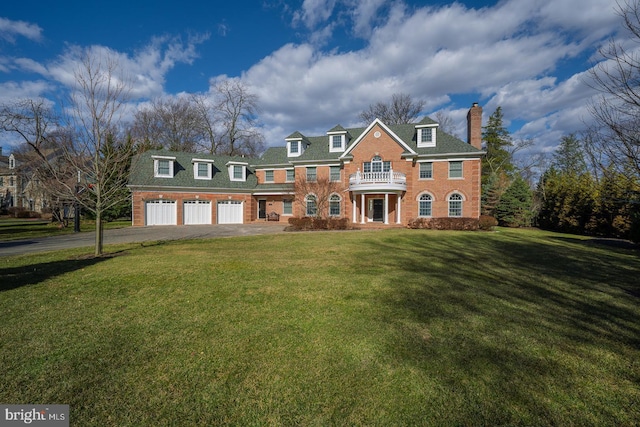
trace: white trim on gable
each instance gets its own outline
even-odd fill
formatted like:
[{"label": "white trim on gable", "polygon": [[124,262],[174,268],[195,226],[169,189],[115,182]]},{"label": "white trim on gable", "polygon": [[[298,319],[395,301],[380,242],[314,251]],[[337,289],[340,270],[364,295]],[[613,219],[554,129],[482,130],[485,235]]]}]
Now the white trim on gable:
[{"label": "white trim on gable", "polygon": [[354,140],[340,157],[341,159],[348,155],[361,141],[372,129],[376,124],[378,125],[387,133],[400,145],[408,152],[411,154],[417,155],[417,153],[392,131],[382,122],[376,118],[362,133],[359,137]]}]

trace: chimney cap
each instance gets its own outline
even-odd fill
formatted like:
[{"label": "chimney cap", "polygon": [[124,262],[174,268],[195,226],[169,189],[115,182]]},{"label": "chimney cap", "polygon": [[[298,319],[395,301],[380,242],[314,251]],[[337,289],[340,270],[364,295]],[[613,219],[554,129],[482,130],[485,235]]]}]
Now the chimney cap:
[{"label": "chimney cap", "polygon": [[472,105],[472,107],[478,107],[478,102],[474,102]]}]

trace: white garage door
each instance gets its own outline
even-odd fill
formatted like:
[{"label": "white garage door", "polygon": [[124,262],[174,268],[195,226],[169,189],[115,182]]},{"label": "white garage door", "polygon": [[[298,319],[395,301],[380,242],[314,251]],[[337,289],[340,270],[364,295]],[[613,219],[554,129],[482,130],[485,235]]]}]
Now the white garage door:
[{"label": "white garage door", "polygon": [[176,207],[177,205],[175,201],[163,200],[146,201],[146,225],[150,226],[153,225],[177,225],[177,220]]},{"label": "white garage door", "polygon": [[193,200],[184,202],[183,216],[185,225],[206,224],[211,224],[211,219],[212,215],[211,208],[211,204],[209,201]]},{"label": "white garage door", "polygon": [[239,201],[234,201],[228,200],[218,202],[217,209],[217,214],[218,224],[243,224],[243,202]]}]

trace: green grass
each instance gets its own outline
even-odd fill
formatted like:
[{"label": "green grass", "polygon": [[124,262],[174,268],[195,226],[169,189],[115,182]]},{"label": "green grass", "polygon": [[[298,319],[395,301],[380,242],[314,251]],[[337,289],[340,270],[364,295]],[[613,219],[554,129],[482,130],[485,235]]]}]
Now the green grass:
[{"label": "green grass", "polygon": [[[5,241],[36,238],[68,234],[74,233],[74,227],[72,220],[67,227],[60,228],[57,222],[51,222],[51,220],[3,218],[0,221],[0,241]],[[104,223],[105,229],[121,228],[131,226],[131,221],[113,221]],[[80,226],[80,232],[91,231],[95,231],[95,221],[87,220],[82,220]]]},{"label": "green grass", "polygon": [[261,425],[425,425],[632,426],[640,421],[640,259],[638,250],[608,247],[580,237],[529,230],[502,230],[494,233],[405,230],[305,233],[108,247],[109,256],[92,259],[82,250],[0,259],[0,403],[69,403],[72,425],[92,426]]}]

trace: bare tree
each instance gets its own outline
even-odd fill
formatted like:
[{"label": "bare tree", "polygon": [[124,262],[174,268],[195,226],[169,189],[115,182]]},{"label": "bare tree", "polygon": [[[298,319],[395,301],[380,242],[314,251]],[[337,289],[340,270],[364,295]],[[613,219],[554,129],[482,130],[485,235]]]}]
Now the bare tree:
[{"label": "bare tree", "polygon": [[[607,46],[599,51],[603,59],[591,69],[592,84],[601,94],[590,103],[589,109],[595,122],[591,127],[586,141],[592,160],[599,159],[614,165],[617,172],[628,176],[631,171],[636,179],[640,178],[640,100],[640,58],[635,47],[628,49],[621,43],[612,40]],[[624,27],[636,43],[640,41],[640,0],[623,0],[617,3],[618,13],[622,17]],[[606,165],[602,164],[604,170]]]},{"label": "bare tree", "polygon": [[[56,180],[88,210],[94,214],[96,219],[95,256],[103,254],[103,231],[102,214],[109,208],[122,201],[123,197],[129,197],[126,188],[130,164],[134,153],[134,145],[130,139],[123,137],[121,127],[125,104],[128,99],[131,86],[128,79],[122,75],[119,65],[115,57],[108,54],[101,54],[88,49],[81,52],[80,64],[74,72],[76,86],[72,94],[72,113],[70,119],[74,139],[58,145],[63,151],[64,170],[52,168],[53,173],[58,173]],[[75,182],[71,183],[69,172],[77,174]],[[83,187],[86,191],[77,191],[79,186]]]},{"label": "bare tree", "polygon": [[28,144],[37,154],[43,154],[48,144],[48,137],[50,133],[59,127],[59,117],[54,111],[49,102],[43,98],[37,99],[23,99],[17,100],[0,105],[0,128],[4,131],[18,135],[22,142]]},{"label": "bare tree", "polygon": [[415,122],[424,108],[425,102],[420,100],[413,100],[409,94],[392,94],[392,99],[387,103],[380,102],[370,105],[368,109],[360,113],[359,117],[366,126],[377,118],[388,125],[411,123]]},{"label": "bare tree", "polygon": [[257,115],[259,110],[257,96],[250,92],[249,88],[238,79],[227,79],[218,83],[214,88],[215,110],[220,128],[220,143],[223,147],[220,153],[228,155],[241,155],[254,156],[260,153],[264,147],[264,138],[258,128]]},{"label": "bare tree", "polygon": [[136,112],[131,132],[138,145],[145,148],[163,148],[173,151],[179,151],[194,152],[202,137],[201,131],[203,127],[201,122],[202,116],[197,105],[189,97],[156,99],[147,107],[141,109]]},{"label": "bare tree", "polygon": [[210,154],[221,154],[223,150],[221,125],[217,113],[217,107],[211,98],[202,94],[192,94],[191,100],[199,117],[200,134],[201,138],[198,143],[198,148]]},{"label": "bare tree", "polygon": [[459,132],[455,123],[453,119],[442,111],[440,111],[435,114],[435,120],[438,124],[440,130],[448,134],[452,135],[457,136]]},{"label": "bare tree", "polygon": [[315,181],[308,181],[305,176],[296,176],[295,191],[295,201],[301,211],[306,213],[307,207],[307,201],[309,197],[315,198],[316,216],[322,218],[327,218],[329,215],[329,208],[331,196],[337,193],[342,198],[342,193],[345,189],[340,181],[333,181],[328,177],[319,176]]}]

